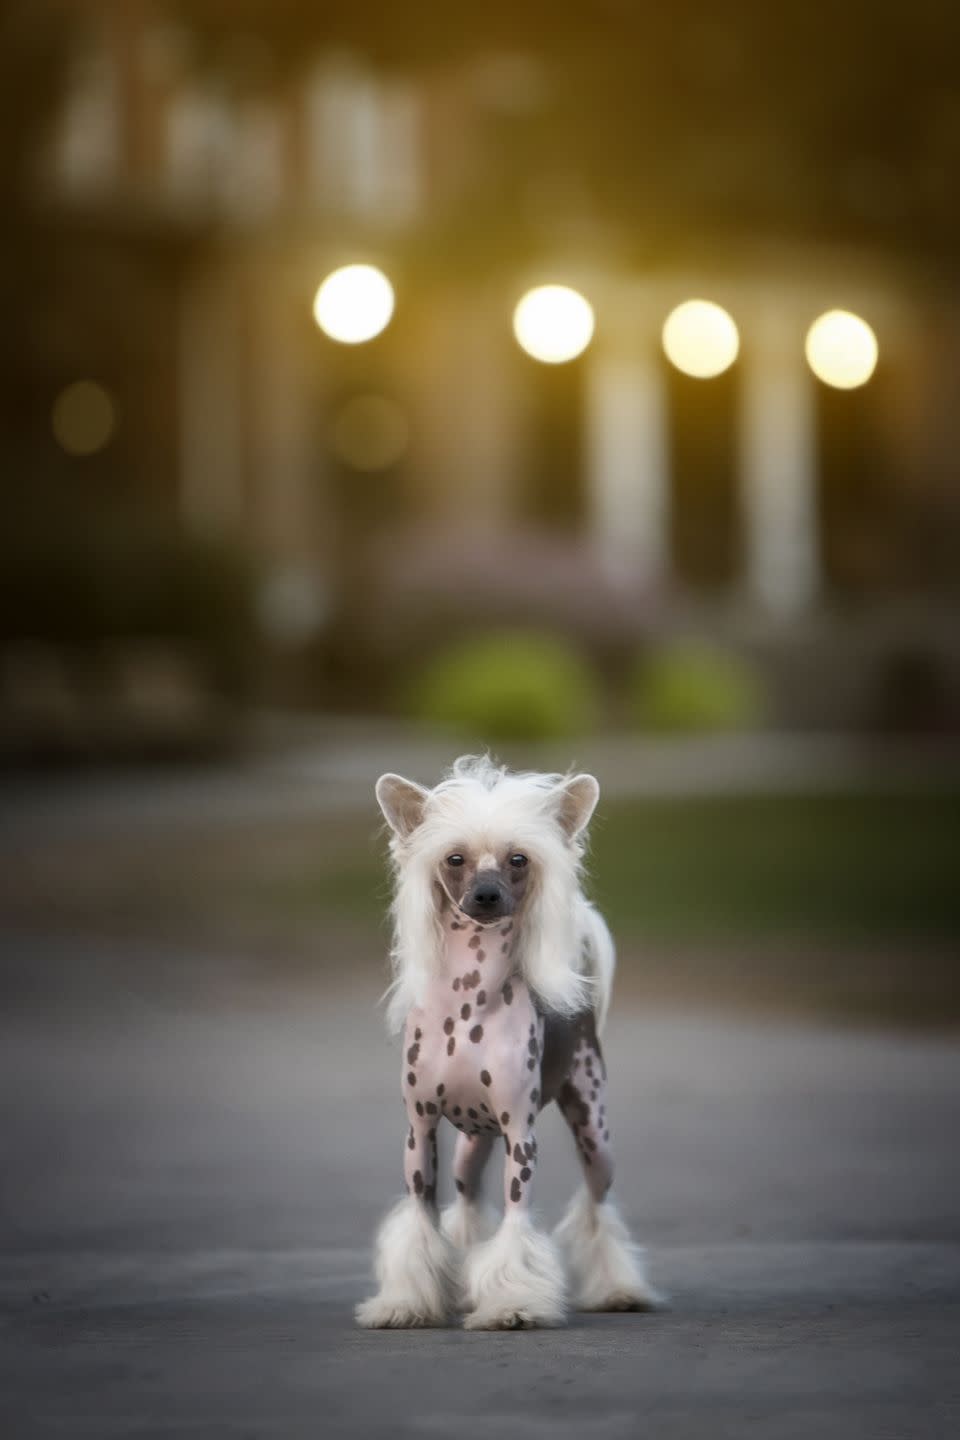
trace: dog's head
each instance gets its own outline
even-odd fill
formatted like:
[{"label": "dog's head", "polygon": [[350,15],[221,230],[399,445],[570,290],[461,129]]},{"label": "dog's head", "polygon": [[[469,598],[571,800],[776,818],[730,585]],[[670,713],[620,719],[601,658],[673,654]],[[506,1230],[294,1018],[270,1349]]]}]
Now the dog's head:
[{"label": "dog's head", "polygon": [[[438,913],[448,901],[479,923],[492,923],[508,916],[518,916],[522,950],[534,983],[539,968],[543,992],[551,988],[546,969],[559,967],[560,958],[550,963],[546,954],[551,946],[561,952],[573,945],[574,907],[580,895],[579,868],[586,828],[598,800],[599,785],[592,775],[512,774],[485,758],[462,757],[436,787],[431,790],[392,773],[377,781],[376,797],[391,831],[391,851],[396,877],[394,962],[400,974],[430,968],[430,945],[436,943]],[[576,957],[562,961],[566,971],[576,966]]]}]

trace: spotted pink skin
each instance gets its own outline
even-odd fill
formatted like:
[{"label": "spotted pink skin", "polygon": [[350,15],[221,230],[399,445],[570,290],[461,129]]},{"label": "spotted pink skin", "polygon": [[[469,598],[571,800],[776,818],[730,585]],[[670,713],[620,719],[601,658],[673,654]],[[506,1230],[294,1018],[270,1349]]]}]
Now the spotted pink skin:
[{"label": "spotted pink skin", "polygon": [[555,1097],[576,1138],[588,1185],[598,1199],[607,1192],[612,1174],[604,1095],[606,1075],[590,1012],[569,1020],[541,1015],[515,965],[516,922],[509,918],[481,924],[450,903],[443,912],[445,944],[441,970],[428,984],[422,1005],[410,1010],[405,1029],[401,1087],[410,1124],[404,1152],[406,1189],[432,1207],[436,1204],[438,1123],[443,1116],[460,1131],[454,1159],[454,1179],[458,1192],[472,1198],[494,1139],[501,1135],[505,1144],[504,1196],[507,1213],[528,1211],[537,1156],[535,1119],[542,1105]]}]

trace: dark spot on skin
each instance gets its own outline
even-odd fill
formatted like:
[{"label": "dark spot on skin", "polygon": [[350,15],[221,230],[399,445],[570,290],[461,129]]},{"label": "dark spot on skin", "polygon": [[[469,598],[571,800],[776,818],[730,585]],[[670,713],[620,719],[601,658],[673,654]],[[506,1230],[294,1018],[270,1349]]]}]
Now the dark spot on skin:
[{"label": "dark spot on skin", "polygon": [[535,1117],[533,1113],[529,1113],[527,1118],[527,1122],[528,1126],[533,1124]]},{"label": "dark spot on skin", "polygon": [[414,1086],[416,1083],[416,1076],[413,1071],[409,1071],[407,1077],[407,1081],[410,1086]]},{"label": "dark spot on skin", "polygon": [[412,1065],[415,1064],[419,1054],[419,1044],[415,1043],[408,1048],[407,1053],[407,1058],[408,1064]]},{"label": "dark spot on skin", "polygon": [[438,1097],[442,1097],[444,1095],[445,1087],[443,1083],[439,1083],[436,1088],[436,1093]]},{"label": "dark spot on skin", "polygon": [[415,1149],[415,1143],[414,1134],[411,1128],[408,1138],[407,1144],[409,1149]]},{"label": "dark spot on skin", "polygon": [[419,1042],[422,1037],[422,1032],[419,1027],[415,1029],[414,1036],[415,1041]]},{"label": "dark spot on skin", "polygon": [[461,1008],[461,1018],[465,1021],[471,1016],[471,1007],[469,1003],[465,1003]]},{"label": "dark spot on skin", "polygon": [[482,948],[478,949],[476,958],[477,958],[478,963],[482,963],[485,959],[485,952]]},{"label": "dark spot on skin", "polygon": [[540,1093],[538,1088],[534,1088],[531,1092],[531,1103],[537,1104],[540,1097]]},{"label": "dark spot on skin", "polygon": [[521,1188],[519,1179],[514,1177],[511,1184],[510,1197],[513,1202],[518,1202],[521,1198]]},{"label": "dark spot on skin", "polygon": [[427,1114],[434,1115],[438,1114],[438,1106],[432,1101],[427,1101],[425,1107]]},{"label": "dark spot on skin", "polygon": [[518,1142],[514,1145],[513,1156],[514,1160],[519,1164],[523,1164],[526,1158],[522,1148]]},{"label": "dark spot on skin", "polygon": [[461,923],[454,919],[451,924],[451,929],[458,931],[463,928],[465,928]]},{"label": "dark spot on skin", "polygon": [[509,1124],[510,1116],[508,1111],[503,1111],[500,1117],[501,1125],[506,1126]]},{"label": "dark spot on skin", "polygon": [[416,1113],[420,1116],[424,1116],[424,1108],[422,1103],[418,1100],[416,1103]]},{"label": "dark spot on skin", "polygon": [[461,982],[460,977],[457,977],[453,980],[452,987],[454,991],[459,991]]},{"label": "dark spot on skin", "polygon": [[451,1035],[454,1029],[455,1023],[453,1017],[447,1017],[444,1022],[443,1028],[446,1035]]},{"label": "dark spot on skin", "polygon": [[477,1024],[470,1030],[469,1035],[470,1040],[474,1043],[479,1043],[483,1036],[483,1025]]},{"label": "dark spot on skin", "polygon": [[603,1135],[603,1141],[609,1141],[609,1130],[604,1130]]},{"label": "dark spot on skin", "polygon": [[501,954],[505,955],[509,952],[510,946],[508,942],[504,942],[501,946]]},{"label": "dark spot on skin", "polygon": [[525,1182],[529,1180],[532,1172],[529,1167],[525,1166],[520,1170],[520,1179]]},{"label": "dark spot on skin", "polygon": [[485,1069],[480,1072],[480,1077],[482,1084],[489,1087],[491,1083],[491,1077],[490,1072]]},{"label": "dark spot on skin", "polygon": [[531,1021],[529,1028],[529,1033],[531,1036],[535,1034],[535,1023]]},{"label": "dark spot on skin", "polygon": [[478,1111],[472,1107],[468,1107],[467,1113],[469,1117],[473,1120],[477,1120],[479,1117]]},{"label": "dark spot on skin", "polygon": [[535,1060],[531,1057],[527,1062],[527,1066],[528,1070],[532,1071],[535,1067]]},{"label": "dark spot on skin", "polygon": [[461,1107],[457,1105],[453,1107],[453,1114],[455,1117],[460,1116],[462,1112]]},{"label": "dark spot on skin", "polygon": [[524,1147],[524,1152],[528,1160],[534,1156],[534,1145],[530,1142],[525,1142]]},{"label": "dark spot on skin", "polygon": [[468,943],[469,948],[474,950],[479,948],[481,942],[479,932],[476,932],[470,939]]},{"label": "dark spot on skin", "polygon": [[414,1171],[413,1181],[415,1194],[422,1197],[424,1190],[424,1183],[421,1170]]},{"label": "dark spot on skin", "polygon": [[513,999],[513,989],[509,980],[502,985],[502,992],[503,998],[506,1004],[511,1004]]},{"label": "dark spot on skin", "polygon": [[538,1050],[536,1038],[532,1036],[528,1041],[528,1051],[532,1056],[536,1056]]},{"label": "dark spot on skin", "polygon": [[486,991],[481,989],[477,994],[476,1001],[478,1007],[485,1005],[486,1001]]},{"label": "dark spot on skin", "polygon": [[480,1102],[480,1108],[489,1114],[489,1109],[485,1102]]},{"label": "dark spot on skin", "polygon": [[452,1056],[454,1052],[455,1048],[455,1039],[451,1036],[447,1044],[447,1052],[448,1056]]},{"label": "dark spot on skin", "polygon": [[457,1191],[460,1194],[464,1194],[466,1189],[464,1182],[460,1179],[456,1178],[454,1183]]}]

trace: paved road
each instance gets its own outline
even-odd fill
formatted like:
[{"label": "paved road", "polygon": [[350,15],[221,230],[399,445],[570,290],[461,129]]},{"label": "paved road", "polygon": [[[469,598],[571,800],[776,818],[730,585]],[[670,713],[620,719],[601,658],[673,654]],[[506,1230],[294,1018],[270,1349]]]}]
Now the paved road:
[{"label": "paved road", "polygon": [[[373,967],[279,982],[197,954],[6,936],[2,942],[0,1036],[0,1433],[8,1440],[42,1437],[406,1437],[775,1437],[779,1440],[952,1437],[960,1433],[960,1051],[950,1039],[674,1012],[615,1012],[607,1043],[622,1206],[650,1249],[652,1275],[674,1298],[666,1315],[581,1317],[557,1334],[362,1333],[351,1325],[351,1305],[366,1290],[369,1234],[399,1179],[401,1127],[393,1054],[377,1023]],[[543,1125],[542,1209],[549,1221],[560,1211],[575,1174],[570,1145],[553,1115]]]}]

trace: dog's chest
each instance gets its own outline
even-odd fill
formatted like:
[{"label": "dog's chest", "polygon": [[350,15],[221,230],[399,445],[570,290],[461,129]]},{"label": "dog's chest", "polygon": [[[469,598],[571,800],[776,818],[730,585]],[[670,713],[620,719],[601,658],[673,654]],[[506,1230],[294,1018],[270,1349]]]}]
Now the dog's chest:
[{"label": "dog's chest", "polygon": [[510,935],[502,927],[459,926],[448,931],[442,972],[430,980],[421,1005],[410,1011],[405,1032],[403,1084],[405,1098],[418,1114],[444,1115],[466,1133],[500,1130],[508,1123],[501,1118],[525,1103],[537,1105],[544,1028],[525,983],[512,970]]}]

